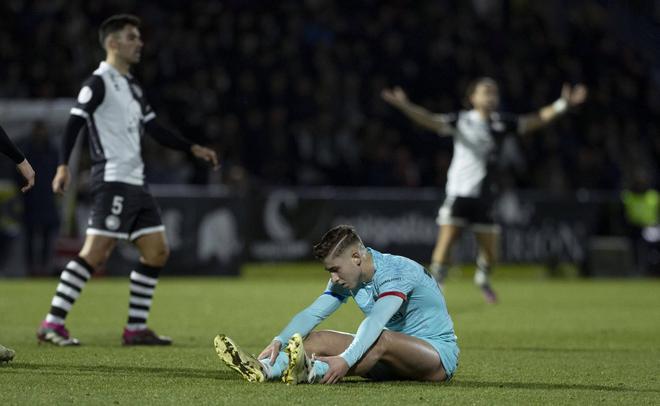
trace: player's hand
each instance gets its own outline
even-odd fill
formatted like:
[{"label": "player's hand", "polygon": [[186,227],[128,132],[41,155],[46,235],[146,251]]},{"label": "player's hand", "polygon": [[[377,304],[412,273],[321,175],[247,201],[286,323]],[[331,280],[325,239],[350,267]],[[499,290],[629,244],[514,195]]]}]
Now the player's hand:
[{"label": "player's hand", "polygon": [[67,165],[58,165],[57,170],[52,182],[52,188],[54,193],[58,194],[62,194],[68,189],[70,178],[69,170]]},{"label": "player's hand", "polygon": [[570,107],[576,106],[583,103],[587,97],[588,91],[586,85],[580,84],[573,86],[567,83],[564,83],[561,94],[561,98],[567,102]]},{"label": "player's hand", "polygon": [[406,94],[401,87],[398,86],[392,89],[383,89],[381,93],[382,98],[387,102],[395,106],[399,106],[403,105],[409,101]]},{"label": "player's hand", "polygon": [[26,185],[21,188],[21,191],[24,193],[33,187],[35,182],[35,173],[32,167],[28,161],[25,159],[16,166],[19,172],[27,182]]},{"label": "player's hand", "polygon": [[273,340],[259,355],[256,359],[262,360],[260,359],[269,358],[270,360],[270,365],[274,365],[275,362],[278,355],[281,350],[282,343],[278,340]]},{"label": "player's hand", "polygon": [[217,155],[215,151],[209,148],[197,144],[193,144],[190,149],[192,154],[196,157],[212,164],[213,169],[216,170],[220,167],[219,166]]},{"label": "player's hand", "polygon": [[328,370],[321,381],[321,383],[326,384],[334,384],[339,382],[348,372],[350,368],[346,361],[340,356],[333,356],[329,357],[316,357],[315,359],[325,362],[330,366]]}]

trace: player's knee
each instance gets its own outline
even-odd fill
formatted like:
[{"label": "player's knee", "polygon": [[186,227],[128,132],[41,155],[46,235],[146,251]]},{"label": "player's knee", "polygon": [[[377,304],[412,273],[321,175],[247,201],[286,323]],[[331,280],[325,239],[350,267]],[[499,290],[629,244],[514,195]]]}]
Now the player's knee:
[{"label": "player's knee", "polygon": [[79,254],[80,258],[81,258],[96,272],[99,270],[104,268],[110,256],[111,251],[107,253],[105,252],[91,254],[89,253],[86,254],[84,253]]},{"label": "player's knee", "polygon": [[163,266],[166,264],[170,254],[170,248],[166,245],[164,245],[144,253],[143,258],[145,263],[152,266]]},{"label": "player's knee", "polygon": [[322,350],[321,339],[322,335],[319,332],[313,331],[306,336],[304,340],[304,344],[306,352],[313,353],[322,356],[324,355]]},{"label": "player's knee", "polygon": [[483,262],[485,265],[490,266],[496,263],[497,259],[497,253],[494,251],[489,249],[485,249],[480,252],[480,256],[478,259],[479,262]]}]

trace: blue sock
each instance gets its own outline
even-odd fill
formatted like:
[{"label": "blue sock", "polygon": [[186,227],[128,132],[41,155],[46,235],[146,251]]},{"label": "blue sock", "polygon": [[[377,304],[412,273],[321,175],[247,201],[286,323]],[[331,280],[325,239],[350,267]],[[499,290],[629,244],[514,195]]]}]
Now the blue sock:
[{"label": "blue sock", "polygon": [[329,365],[325,362],[318,360],[313,361],[314,382],[317,382],[321,380],[329,369]]},{"label": "blue sock", "polygon": [[284,371],[288,365],[288,358],[287,354],[282,350],[278,355],[274,364],[275,365],[270,365],[270,358],[259,360],[264,366],[267,376],[268,380],[277,380],[281,378]]}]

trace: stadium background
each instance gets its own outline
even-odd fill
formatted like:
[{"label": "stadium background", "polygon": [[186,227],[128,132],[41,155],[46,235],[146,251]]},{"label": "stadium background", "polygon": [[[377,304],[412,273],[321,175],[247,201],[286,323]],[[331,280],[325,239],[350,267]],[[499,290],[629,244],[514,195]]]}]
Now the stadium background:
[{"label": "stadium background", "polygon": [[[136,72],[159,116],[195,141],[215,147],[223,159],[220,173],[146,138],[144,150],[148,181],[159,191],[175,205],[163,202],[175,256],[188,262],[171,267],[232,274],[241,260],[309,260],[309,244],[329,225],[343,219],[358,221],[367,235],[382,235],[380,228],[399,229],[378,248],[395,249],[424,262],[434,239],[434,204],[440,202],[453,147],[450,141],[418,128],[379,99],[381,88],[400,84],[415,101],[436,112],[460,110],[468,81],[483,74],[496,78],[501,86],[503,110],[523,114],[555,100],[564,81],[589,85],[589,103],[531,137],[506,143],[498,166],[505,193],[498,210],[500,220],[518,233],[504,238],[505,262],[577,262],[584,274],[599,272],[600,265],[588,265],[589,253],[604,247],[614,257],[614,268],[603,273],[636,274],[647,272],[631,268],[636,247],[623,238],[636,232],[625,221],[619,193],[641,179],[648,187],[656,188],[660,166],[658,59],[658,2],[576,1],[572,2],[486,1],[368,1],[348,2],[192,1],[184,7],[177,1],[150,2],[12,1],[0,5],[1,48],[0,118],[10,134],[27,149],[37,131],[51,139],[51,150],[36,150],[32,164],[37,166],[41,186],[34,191],[28,217],[41,212],[41,217],[24,221],[59,224],[60,234],[74,239],[58,239],[55,260],[76,250],[76,238],[84,230],[87,154],[81,154],[78,205],[72,193],[65,202],[52,203],[47,186],[53,170],[52,148],[57,145],[72,95],[102,57],[95,32],[102,19],[121,9],[141,15],[146,46]],[[6,247],[20,247],[20,205],[9,182],[5,190],[4,252],[19,252]],[[52,274],[51,266],[21,272],[21,258],[7,255],[5,274]],[[226,249],[200,248],[197,259],[176,254],[179,241],[182,253],[189,253],[214,234]],[[201,198],[204,215],[196,214],[178,196]],[[316,220],[314,203],[330,197],[346,202],[338,207],[327,202]],[[459,261],[470,257],[472,248],[468,239],[460,245]],[[508,254],[507,240],[515,252],[537,251],[537,255]],[[12,177],[11,164],[2,162],[4,178]],[[42,120],[47,128],[34,131],[33,122]],[[572,240],[580,253],[565,253]],[[61,215],[46,215],[56,203]]]},{"label": "stadium background", "polygon": [[[0,160],[0,343],[18,351],[13,363],[0,366],[0,398],[3,404],[362,404],[384,401],[411,404],[658,404],[660,306],[657,281],[638,276],[657,275],[657,245],[640,239],[642,226],[628,222],[621,192],[657,189],[660,160],[659,114],[660,106],[660,1],[571,0],[361,1],[154,1],[10,0],[0,2],[0,123],[25,152],[37,171],[37,186],[23,198],[16,190],[16,173],[9,159]],[[401,382],[368,384],[354,378],[337,388],[248,385],[219,363],[210,344],[215,333],[228,333],[252,353],[258,353],[294,312],[315,298],[328,276],[309,260],[309,246],[330,224],[353,222],[371,246],[427,261],[437,231],[434,222],[452,152],[451,142],[419,129],[379,99],[381,88],[400,84],[415,101],[434,111],[459,110],[468,80],[488,74],[500,81],[503,109],[517,113],[532,111],[557,99],[563,81],[588,85],[588,102],[529,139],[507,144],[499,167],[505,188],[496,210],[504,228],[502,246],[503,260],[493,277],[502,303],[488,307],[472,284],[474,243],[467,234],[455,250],[458,266],[452,270],[445,293],[462,351],[457,376],[445,386]],[[127,245],[120,246],[106,270],[89,284],[66,324],[85,344],[74,350],[35,345],[34,334],[56,286],[52,277],[80,247],[88,208],[86,144],[73,157],[77,183],[63,199],[54,199],[50,190],[55,150],[79,85],[102,58],[95,31],[107,15],[129,11],[142,17],[146,46],[136,72],[159,116],[190,138],[217,148],[222,158],[222,171],[213,173],[190,157],[162,148],[146,136],[144,150],[148,179],[160,203],[172,248],[171,263],[159,285],[149,325],[174,338],[174,348],[121,348],[119,338],[128,300],[127,274],[137,254]],[[32,256],[23,254],[27,228],[38,224],[53,234],[53,255],[38,263],[39,237]],[[362,315],[350,304],[320,327],[355,332]],[[633,276],[634,278],[578,278],[574,276]],[[238,278],[214,277],[241,272]]]}]

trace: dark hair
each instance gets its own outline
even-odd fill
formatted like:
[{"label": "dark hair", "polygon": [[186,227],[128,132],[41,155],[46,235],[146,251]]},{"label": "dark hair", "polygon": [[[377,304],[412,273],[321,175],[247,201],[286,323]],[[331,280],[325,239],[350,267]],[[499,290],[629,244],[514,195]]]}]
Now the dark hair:
[{"label": "dark hair", "polygon": [[109,35],[122,30],[126,25],[130,25],[139,28],[141,24],[141,20],[137,16],[129,14],[118,14],[110,17],[103,21],[99,29],[99,40],[102,48],[104,46],[105,40]]},{"label": "dark hair", "polygon": [[322,260],[332,253],[334,257],[341,254],[346,248],[357,242],[361,243],[361,240],[356,231],[355,228],[349,225],[338,225],[325,233],[321,239],[322,240],[313,246],[313,254],[317,259]]},{"label": "dark hair", "polygon": [[464,104],[466,108],[471,108],[472,106],[470,99],[473,94],[478,86],[482,84],[492,84],[498,87],[497,81],[490,77],[483,76],[485,77],[479,77],[470,81],[467,87],[465,96],[464,100]]}]

